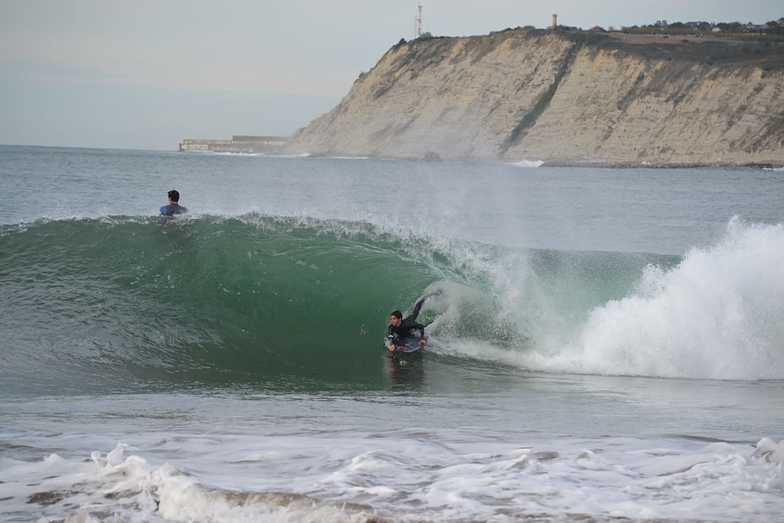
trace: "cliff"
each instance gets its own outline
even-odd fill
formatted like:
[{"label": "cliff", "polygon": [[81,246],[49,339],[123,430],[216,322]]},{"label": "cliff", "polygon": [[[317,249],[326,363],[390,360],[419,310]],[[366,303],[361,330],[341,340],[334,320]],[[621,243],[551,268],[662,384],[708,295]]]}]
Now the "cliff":
[{"label": "cliff", "polygon": [[298,132],[287,149],[294,152],[416,158],[426,157],[519,160],[525,159],[568,164],[784,164],[784,48],[764,43],[737,43],[620,37],[588,33],[566,33],[518,29],[472,37],[420,39],[393,46],[368,73],[361,75],[339,105]]}]

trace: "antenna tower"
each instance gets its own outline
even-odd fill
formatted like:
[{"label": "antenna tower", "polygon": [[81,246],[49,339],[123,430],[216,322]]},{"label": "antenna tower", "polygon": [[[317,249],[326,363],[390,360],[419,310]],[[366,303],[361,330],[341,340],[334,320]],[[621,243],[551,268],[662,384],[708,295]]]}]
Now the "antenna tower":
[{"label": "antenna tower", "polygon": [[420,1],[417,5],[417,15],[415,19],[415,38],[420,38],[423,33],[422,8],[423,8]]}]

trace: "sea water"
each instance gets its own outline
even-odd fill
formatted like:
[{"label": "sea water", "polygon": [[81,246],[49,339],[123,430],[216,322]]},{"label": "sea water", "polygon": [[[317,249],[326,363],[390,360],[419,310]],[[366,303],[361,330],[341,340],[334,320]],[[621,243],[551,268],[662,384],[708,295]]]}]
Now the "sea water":
[{"label": "sea water", "polygon": [[[0,158],[0,521],[614,521],[778,521],[784,507],[784,172],[759,170],[576,169],[537,167],[538,163],[424,162],[344,158],[245,156],[2,146]],[[388,311],[409,306],[423,294],[431,344],[423,359],[402,366],[382,353]],[[177,188],[191,214],[171,221],[155,216],[169,189]]]}]

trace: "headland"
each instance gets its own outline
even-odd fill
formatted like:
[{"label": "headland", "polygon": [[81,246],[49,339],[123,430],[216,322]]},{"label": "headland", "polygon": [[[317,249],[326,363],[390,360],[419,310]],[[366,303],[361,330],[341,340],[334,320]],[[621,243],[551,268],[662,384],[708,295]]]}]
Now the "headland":
[{"label": "headland", "polygon": [[349,92],[336,107],[297,132],[285,149],[293,153],[439,159],[474,159],[510,161],[534,160],[559,165],[656,166],[743,165],[784,166],[784,43],[779,39],[733,39],[715,34],[657,35],[641,31],[624,33],[556,27],[548,30],[525,27],[466,37],[423,37],[393,45],[370,71],[360,74]]}]

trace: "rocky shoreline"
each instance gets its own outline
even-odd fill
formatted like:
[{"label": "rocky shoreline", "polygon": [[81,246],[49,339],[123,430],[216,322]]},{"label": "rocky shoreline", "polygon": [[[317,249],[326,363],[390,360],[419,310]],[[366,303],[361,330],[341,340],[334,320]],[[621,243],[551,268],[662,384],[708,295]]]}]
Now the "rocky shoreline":
[{"label": "rocky shoreline", "polygon": [[553,162],[543,162],[540,167],[565,167],[588,168],[626,169],[631,168],[654,169],[698,169],[703,168],[730,169],[780,170],[784,168],[784,163],[712,163],[708,162],[704,163],[637,163],[633,162],[621,163],[607,163],[563,162],[551,161]]},{"label": "rocky shoreline", "polygon": [[757,162],[739,163],[718,163],[714,162],[694,163],[662,163],[640,162],[589,162],[547,161],[524,159],[520,160],[473,158],[442,158],[436,155],[427,154],[421,156],[356,155],[345,153],[320,152],[322,153],[301,153],[307,157],[315,159],[322,158],[345,159],[367,159],[390,160],[439,162],[446,161],[476,161],[501,162],[510,165],[521,163],[523,167],[557,167],[580,168],[621,169],[637,168],[646,169],[697,169],[704,168],[727,169],[784,170],[784,162],[778,163],[761,163]]}]

